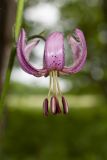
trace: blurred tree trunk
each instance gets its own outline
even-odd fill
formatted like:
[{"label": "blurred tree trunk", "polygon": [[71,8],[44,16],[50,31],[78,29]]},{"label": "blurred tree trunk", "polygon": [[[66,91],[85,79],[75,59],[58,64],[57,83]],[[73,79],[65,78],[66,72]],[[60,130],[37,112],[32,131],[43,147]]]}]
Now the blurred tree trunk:
[{"label": "blurred tree trunk", "polygon": [[107,23],[107,0],[103,0],[103,7],[104,17]]},{"label": "blurred tree trunk", "polygon": [[[107,0],[103,0],[102,3],[103,1],[102,5],[103,13],[105,26],[107,26]],[[106,98],[107,96],[107,80],[106,79],[100,82],[105,93]],[[105,58],[107,58],[107,45],[105,45]]]},{"label": "blurred tree trunk", "polygon": [[16,8],[15,0],[0,0],[0,93],[1,93],[3,81],[5,76],[5,73],[9,57],[10,49],[11,49],[12,33],[12,28],[15,20],[15,16]]},{"label": "blurred tree trunk", "polygon": [[[1,94],[3,82],[5,77],[5,74],[9,58],[11,46],[12,38],[12,28],[15,21],[15,20],[16,7],[15,0],[0,0],[0,94]],[[4,108],[4,112],[3,117],[0,122],[0,159],[3,159],[2,147],[1,144],[3,140],[3,137],[6,125],[7,125],[7,121],[8,115],[7,117],[8,113],[6,105]]]}]

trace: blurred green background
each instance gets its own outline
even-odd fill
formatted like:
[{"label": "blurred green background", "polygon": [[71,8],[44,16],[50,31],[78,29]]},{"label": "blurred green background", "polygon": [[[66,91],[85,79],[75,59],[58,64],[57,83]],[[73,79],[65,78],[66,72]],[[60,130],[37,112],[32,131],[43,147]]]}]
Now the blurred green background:
[{"label": "blurred green background", "polygon": [[[23,25],[28,35],[38,34],[45,30],[44,36],[47,37],[50,32],[56,31],[60,31],[64,33],[65,41],[66,64],[71,64],[72,62],[71,51],[66,40],[67,35],[71,34],[75,28],[79,28],[84,32],[86,39],[88,51],[88,55],[86,63],[82,71],[74,75],[68,76],[64,76],[60,78],[61,88],[69,104],[69,115],[61,115],[55,116],[49,115],[49,117],[43,117],[42,108],[43,99],[48,95],[48,78],[43,78],[39,79],[27,74],[21,70],[16,58],[11,78],[11,82],[8,95],[6,101],[6,105],[7,107],[4,112],[4,120],[1,132],[1,141],[0,160],[61,160],[107,160],[107,0],[53,0],[55,1],[47,0],[31,0],[25,2]],[[32,51],[31,63],[41,67],[42,63],[43,49],[44,45],[43,42],[36,49]]]}]

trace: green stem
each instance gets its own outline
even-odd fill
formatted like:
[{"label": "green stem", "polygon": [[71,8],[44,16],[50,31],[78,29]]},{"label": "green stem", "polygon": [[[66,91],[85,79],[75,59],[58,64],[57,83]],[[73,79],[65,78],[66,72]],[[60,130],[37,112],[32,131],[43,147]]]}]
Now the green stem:
[{"label": "green stem", "polygon": [[41,31],[43,32],[39,33],[39,35],[35,35],[28,37],[27,41],[28,39],[28,41],[33,39],[36,38],[40,38],[45,41],[47,40],[42,36],[45,32],[46,31]]},{"label": "green stem", "polygon": [[[12,47],[9,60],[8,67],[6,73],[5,80],[3,86],[3,88],[0,100],[0,118],[1,116],[3,111],[5,99],[9,86],[10,79],[11,73],[13,66],[16,53],[16,47],[14,45],[15,42],[14,42]],[[18,0],[17,9],[16,15],[15,30],[15,40],[17,41],[19,34],[22,22],[23,12],[24,4],[24,0]]]},{"label": "green stem", "polygon": [[3,86],[2,95],[1,93],[0,107],[0,114],[2,112],[3,108],[4,102],[8,88],[9,84],[10,78],[11,73],[14,62],[15,55],[16,51],[16,49],[17,48],[13,47],[11,53],[11,55],[9,61],[8,67],[6,72],[6,76]]},{"label": "green stem", "polygon": [[18,0],[17,8],[16,17],[15,30],[15,37],[16,41],[19,35],[20,30],[22,22],[23,13],[24,5],[24,0]]}]

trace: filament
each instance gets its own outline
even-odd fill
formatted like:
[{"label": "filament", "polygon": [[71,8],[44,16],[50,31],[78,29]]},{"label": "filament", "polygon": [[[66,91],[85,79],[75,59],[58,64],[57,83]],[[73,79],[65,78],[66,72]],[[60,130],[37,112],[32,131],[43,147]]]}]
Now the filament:
[{"label": "filament", "polygon": [[49,74],[50,78],[49,85],[48,100],[49,100],[52,88],[53,88],[53,92],[54,96],[57,96],[58,93],[61,97],[62,95],[62,93],[61,92],[59,83],[57,75],[57,71],[51,71]]},{"label": "filament", "polygon": [[49,87],[48,98],[49,99],[51,92],[52,80],[52,72],[49,73],[50,77]]},{"label": "filament", "polygon": [[55,96],[57,95],[56,84],[56,82],[55,71],[53,71],[53,92]]},{"label": "filament", "polygon": [[57,75],[57,71],[55,71],[55,75],[56,79],[57,87],[59,93],[62,97],[62,93],[61,92],[59,83]]}]

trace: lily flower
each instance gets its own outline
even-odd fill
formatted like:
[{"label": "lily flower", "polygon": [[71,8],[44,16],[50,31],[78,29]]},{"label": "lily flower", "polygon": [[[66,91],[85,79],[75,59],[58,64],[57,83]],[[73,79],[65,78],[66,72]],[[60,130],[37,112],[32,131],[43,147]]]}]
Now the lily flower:
[{"label": "lily flower", "polygon": [[[26,34],[23,28],[20,33],[19,38],[17,44],[17,54],[18,60],[22,69],[29,74],[30,74],[36,77],[40,77],[45,76],[45,77],[50,76],[50,83],[48,97],[44,99],[43,104],[43,114],[47,116],[50,112],[54,115],[61,113],[63,108],[63,113],[66,114],[68,113],[68,104],[61,92],[60,87],[58,80],[59,75],[67,75],[74,74],[80,71],[84,65],[84,64],[86,60],[87,53],[87,49],[85,40],[83,32],[79,29],[76,29],[73,36],[69,36],[68,38],[68,42],[72,50],[73,64],[70,66],[65,66],[65,62],[64,43],[64,37],[62,33],[60,32],[54,32],[49,35],[45,41],[44,55],[43,58],[43,68],[39,69],[30,64],[29,59],[29,57],[33,48],[36,47],[40,40],[36,38],[33,39],[27,42],[26,41]],[[60,96],[62,100],[63,101],[59,103],[59,96]],[[60,107],[60,103],[62,104],[62,108]],[[50,97],[51,93],[52,90],[52,97]],[[50,110],[49,108],[50,105]]]}]

